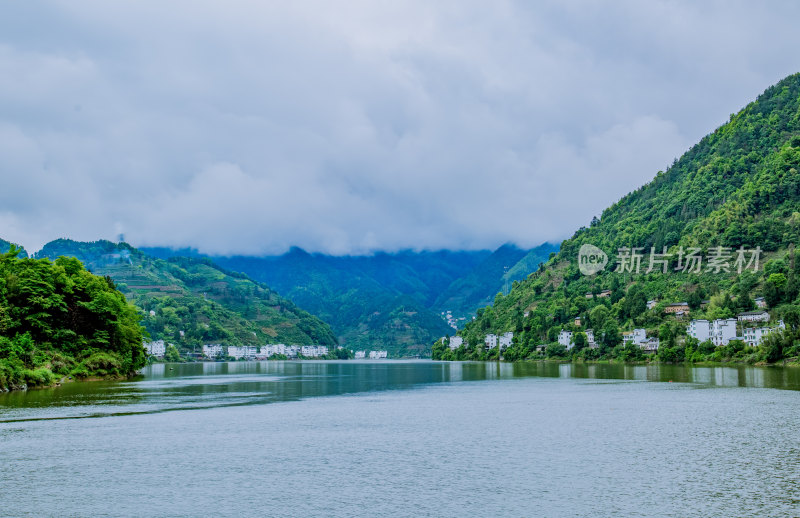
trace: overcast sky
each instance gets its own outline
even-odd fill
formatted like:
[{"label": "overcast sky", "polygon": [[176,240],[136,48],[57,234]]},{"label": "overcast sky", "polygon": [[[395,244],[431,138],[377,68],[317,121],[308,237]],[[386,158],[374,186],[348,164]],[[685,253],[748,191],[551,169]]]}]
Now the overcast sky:
[{"label": "overcast sky", "polygon": [[58,236],[90,241],[124,234],[133,245],[192,246],[209,253],[280,253],[292,246],[335,254],[405,249],[478,249],[514,242],[524,247],[564,239],[626,193],[640,186],[776,81],[800,70],[800,2],[550,2],[452,1],[253,2],[54,0],[4,2],[0,13],[0,236],[35,250]]}]

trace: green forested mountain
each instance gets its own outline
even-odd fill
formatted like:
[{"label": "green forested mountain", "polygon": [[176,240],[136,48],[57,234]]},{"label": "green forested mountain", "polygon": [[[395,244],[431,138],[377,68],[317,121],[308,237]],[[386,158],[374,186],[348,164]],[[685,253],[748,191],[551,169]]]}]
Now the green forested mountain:
[{"label": "green forested mountain", "polygon": [[528,274],[538,269],[540,263],[546,262],[551,253],[558,251],[558,246],[546,243],[531,250],[524,250],[512,245],[504,245],[493,252],[466,275],[456,279],[437,297],[434,307],[441,310],[451,310],[455,316],[472,316],[478,308],[489,305],[496,295],[514,282],[526,278]]},{"label": "green forested mountain", "polygon": [[[713,352],[720,358],[739,355],[769,361],[796,354],[800,281],[800,261],[796,261],[793,249],[800,239],[800,74],[794,74],[775,85],[692,148],[649,183],[622,198],[562,244],[559,253],[526,280],[517,284],[507,297],[500,296],[462,333],[471,344],[477,344],[487,332],[516,331],[517,342],[509,357],[532,355],[535,344],[554,342],[559,330],[594,328],[596,336],[603,337],[603,349],[581,353],[607,355],[619,344],[619,331],[637,326],[662,339],[661,358],[670,360],[697,357],[690,340],[684,340],[686,322],[664,313],[666,303],[688,301],[692,317],[723,318],[754,307],[753,298],[763,295],[775,318],[783,316],[789,329],[779,338],[769,340],[771,351],[755,353],[744,351]],[[580,274],[577,254],[584,243],[597,246],[610,257],[605,270],[592,277]],[[641,271],[615,272],[621,248],[641,247],[643,256]],[[736,268],[737,250],[750,251],[758,247],[761,251],[758,271]],[[658,253],[667,252],[668,272],[663,274],[660,266],[646,274],[651,246]],[[703,260],[699,273],[685,271],[685,254],[694,246]],[[729,259],[727,272],[723,268],[717,273],[708,260],[716,254]],[[647,300],[659,301],[655,307],[647,310]],[[574,326],[574,317],[582,317],[581,328]],[[609,296],[592,297],[608,289]],[[743,254],[749,262],[753,253]]]},{"label": "green forested mountain", "polygon": [[[213,261],[229,269],[244,272],[253,278],[266,283],[291,300],[331,324],[341,343],[355,349],[387,349],[392,356],[428,355],[431,341],[436,338],[453,332],[440,313],[450,310],[454,317],[470,318],[479,307],[494,298],[495,294],[503,289],[505,275],[512,279],[523,277],[535,269],[556,247],[547,244],[530,251],[506,245],[495,251],[455,251],[379,253],[368,256],[348,256],[340,257],[309,253],[297,248],[281,256],[263,257],[212,257]],[[144,249],[149,253],[165,258],[175,255],[198,255],[190,250]]]},{"label": "green forested mountain", "polygon": [[60,239],[47,244],[36,256],[54,259],[60,256],[76,257],[82,261],[89,270],[99,275],[108,276],[125,296],[143,311],[142,324],[153,339],[163,338],[185,349],[194,348],[206,342],[222,342],[233,345],[239,344],[260,345],[270,342],[335,345],[336,338],[327,324],[278,295],[267,286],[250,279],[245,275],[227,271],[207,259],[176,257],[165,260],[154,258],[124,243],[117,244],[108,241],[82,242]]},{"label": "green forested mountain", "polygon": [[62,376],[128,375],[144,365],[146,361],[138,312],[115,287],[110,279],[93,275],[84,269],[81,263],[73,258],[62,257],[53,262],[46,259],[31,259],[17,256],[20,250],[14,248],[0,256],[0,390],[50,384]]}]

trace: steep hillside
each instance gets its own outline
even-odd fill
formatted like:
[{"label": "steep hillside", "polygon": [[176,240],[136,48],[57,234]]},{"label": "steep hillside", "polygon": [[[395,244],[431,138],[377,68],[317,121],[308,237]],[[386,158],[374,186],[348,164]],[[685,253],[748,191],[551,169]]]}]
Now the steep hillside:
[{"label": "steep hillside", "polygon": [[496,250],[466,275],[455,280],[438,296],[434,307],[441,310],[450,310],[456,317],[473,315],[477,309],[491,303],[496,294],[511,286],[514,281],[522,280],[538,268],[539,264],[547,261],[551,253],[558,252],[558,247],[547,243],[531,250],[523,250],[511,245],[504,245]]},{"label": "steep hillside", "polygon": [[231,344],[262,344],[270,342],[335,345],[336,339],[328,325],[277,294],[265,285],[251,280],[247,276],[227,271],[207,259],[175,257],[168,260],[154,258],[124,243],[115,244],[106,240],[88,243],[60,239],[47,244],[36,256],[54,259],[60,256],[77,257],[94,273],[109,277],[120,291],[144,312],[143,324],[152,337],[168,339],[185,348],[193,348],[205,342],[225,342]]},{"label": "steep hillside", "polygon": [[[609,335],[608,346],[618,343],[618,331],[637,326],[646,327],[649,334],[666,337],[667,346],[679,344],[686,325],[663,312],[668,302],[689,301],[692,317],[722,318],[753,307],[753,297],[764,296],[776,317],[794,315],[800,283],[792,246],[800,242],[800,77],[796,74],[779,82],[701,141],[648,184],[628,194],[563,243],[558,254],[526,280],[517,284],[507,297],[497,297],[493,306],[481,310],[479,318],[462,334],[476,344],[487,331],[517,331],[520,346],[554,342],[559,329],[576,329],[573,319],[580,316],[584,325]],[[607,254],[610,262],[595,276],[582,275],[578,267],[578,253],[583,244],[595,245]],[[615,273],[623,247],[641,247],[641,269]],[[702,260],[699,273],[687,268],[686,254],[692,246],[697,248]],[[659,263],[647,274],[651,246],[658,254],[667,249],[667,256],[654,258],[669,261],[666,274]],[[753,258],[756,247],[760,247],[759,268],[746,264]],[[709,260],[718,255],[728,266],[718,270]],[[647,300],[659,300],[657,307],[646,309]],[[740,246],[744,263],[737,266]],[[592,297],[608,289],[608,297]]]}]

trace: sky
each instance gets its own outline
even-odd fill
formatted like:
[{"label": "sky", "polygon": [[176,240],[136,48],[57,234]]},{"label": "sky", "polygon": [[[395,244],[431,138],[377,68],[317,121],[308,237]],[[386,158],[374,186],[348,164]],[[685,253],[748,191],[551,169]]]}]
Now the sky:
[{"label": "sky", "polygon": [[487,249],[509,242],[525,247],[563,240],[623,195],[639,187],[775,82],[800,70],[800,2],[694,1],[643,2],[387,1],[294,2],[190,1],[28,1],[2,3],[0,22],[0,236],[34,251],[59,236],[81,240],[116,239],[119,234],[136,246],[193,247],[210,254],[281,254],[292,246],[337,255],[402,250]]}]

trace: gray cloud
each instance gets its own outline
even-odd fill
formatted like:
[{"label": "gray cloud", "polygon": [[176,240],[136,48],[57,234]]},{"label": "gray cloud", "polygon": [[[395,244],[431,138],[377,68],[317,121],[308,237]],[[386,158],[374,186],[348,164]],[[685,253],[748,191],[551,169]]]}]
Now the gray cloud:
[{"label": "gray cloud", "polygon": [[564,238],[627,192],[639,186],[771,84],[800,68],[800,34],[794,28],[800,9],[795,3],[621,2],[610,7],[599,3],[457,2],[172,2],[94,2],[28,2],[5,5],[0,21],[0,235],[35,249],[54,237],[111,238],[122,231],[133,244],[191,246],[217,253],[280,253],[292,245],[337,254],[401,249],[484,248],[510,241],[526,246]]}]

